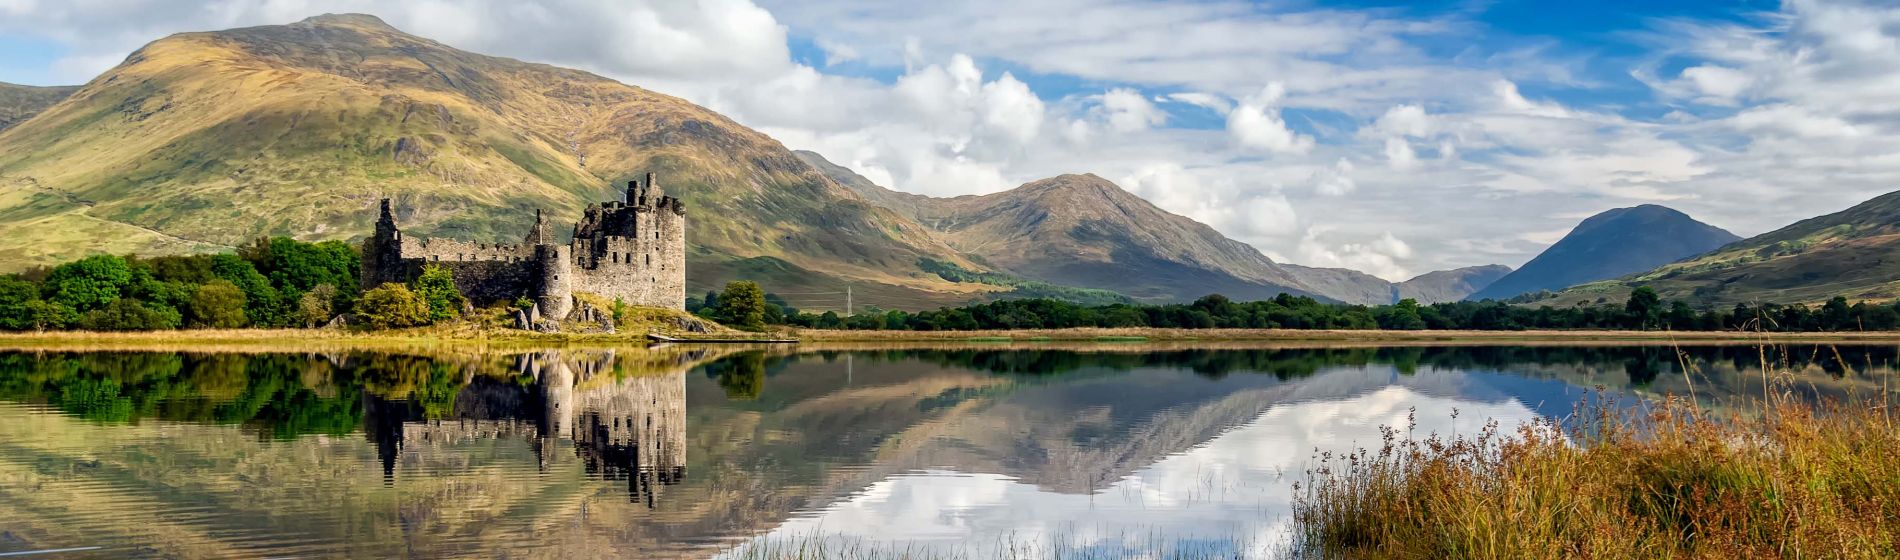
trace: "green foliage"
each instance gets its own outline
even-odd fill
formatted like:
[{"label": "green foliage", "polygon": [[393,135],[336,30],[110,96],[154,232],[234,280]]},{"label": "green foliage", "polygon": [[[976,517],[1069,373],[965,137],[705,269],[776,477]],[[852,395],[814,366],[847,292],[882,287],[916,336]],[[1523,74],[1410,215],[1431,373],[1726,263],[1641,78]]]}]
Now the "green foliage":
[{"label": "green foliage", "polygon": [[24,328],[30,328],[37,331],[63,328],[78,321],[78,314],[70,308],[56,302],[35,299],[29,301],[24,305],[26,319]]},{"label": "green foliage", "polygon": [[132,298],[119,298],[100,308],[87,312],[80,316],[78,324],[83,330],[104,331],[137,331],[175,329],[180,325],[181,317],[177,310],[167,307],[152,307]]},{"label": "green foliage", "polygon": [[1630,327],[1640,330],[1648,330],[1656,327],[1659,322],[1662,309],[1662,300],[1655,290],[1646,286],[1634,289],[1625,305],[1625,310],[1630,315]]},{"label": "green foliage", "polygon": [[421,274],[414,282],[414,294],[427,305],[429,322],[445,321],[459,316],[468,301],[455,286],[452,272],[447,268],[435,265],[424,266]]},{"label": "green foliage", "polygon": [[329,284],[318,284],[300,298],[297,313],[300,323],[306,328],[314,328],[329,322],[335,315],[335,301],[339,296],[339,289]]},{"label": "green foliage", "polygon": [[82,313],[100,309],[120,298],[132,279],[132,271],[126,260],[115,255],[94,255],[55,267],[47,277],[44,288],[49,300]]},{"label": "green foliage", "polygon": [[246,322],[244,294],[236,285],[224,280],[216,280],[197,287],[188,306],[191,326],[202,328],[235,328],[244,326]]},{"label": "green foliage", "polygon": [[246,298],[246,314],[252,324],[263,327],[279,326],[283,324],[282,293],[248,261],[233,254],[218,254],[211,258],[211,271],[215,277],[230,282],[239,288]]},{"label": "green foliage", "polygon": [[628,307],[623,298],[616,297],[613,303],[612,314],[612,318],[615,325],[619,325],[624,324],[628,311]]},{"label": "green foliage", "polygon": [[32,313],[28,303],[40,301],[39,296],[41,289],[40,284],[12,275],[0,277],[0,329],[9,330],[26,330],[34,327],[31,319]]},{"label": "green foliage", "polygon": [[736,328],[755,331],[764,329],[766,305],[765,294],[757,283],[749,281],[730,281],[717,298],[716,318],[723,323]]},{"label": "green foliage", "polygon": [[405,328],[430,324],[431,310],[428,303],[404,285],[397,283],[387,283],[363,293],[355,307],[356,316],[363,326],[373,329]]},{"label": "green foliage", "polygon": [[307,243],[284,237],[262,239],[240,251],[240,255],[268,277],[273,285],[284,291],[307,292],[319,285],[327,284],[335,288],[352,288],[358,285],[357,279],[360,268],[360,257],[350,244],[335,240],[316,243]]}]

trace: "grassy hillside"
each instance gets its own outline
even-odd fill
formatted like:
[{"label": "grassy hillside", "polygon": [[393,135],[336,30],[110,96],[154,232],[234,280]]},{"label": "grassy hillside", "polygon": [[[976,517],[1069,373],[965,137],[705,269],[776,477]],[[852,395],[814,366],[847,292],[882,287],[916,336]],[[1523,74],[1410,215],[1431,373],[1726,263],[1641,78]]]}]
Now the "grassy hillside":
[{"label": "grassy hillside", "polygon": [[306,239],[352,239],[368,234],[377,198],[394,197],[404,227],[415,234],[492,241],[519,239],[539,207],[559,221],[573,220],[589,202],[617,199],[626,178],[657,171],[663,190],[688,202],[690,268],[694,285],[715,285],[748,268],[731,264],[767,257],[816,274],[833,287],[848,281],[893,294],[951,303],[971,300],[971,291],[916,268],[923,257],[980,269],[906,217],[870,204],[811,168],[769,137],[688,102],[578,71],[468,53],[399,31],[368,15],[319,16],[294,24],[175,35],[149,44],[62,101],[0,134],[0,236],[22,241],[0,255],[0,269],[17,269],[98,251],[183,252],[234,245],[260,235],[288,235]]},{"label": "grassy hillside", "polygon": [[1838,213],[1812,218],[1756,237],[1730,244],[1705,254],[1618,279],[1579,286],[1562,292],[1549,302],[1559,304],[1625,296],[1634,286],[1649,285],[1666,298],[1686,300],[1708,305],[1731,305],[1735,303],[1816,303],[1838,296],[1856,300],[1889,301],[1900,297],[1900,192],[1886,194]]}]

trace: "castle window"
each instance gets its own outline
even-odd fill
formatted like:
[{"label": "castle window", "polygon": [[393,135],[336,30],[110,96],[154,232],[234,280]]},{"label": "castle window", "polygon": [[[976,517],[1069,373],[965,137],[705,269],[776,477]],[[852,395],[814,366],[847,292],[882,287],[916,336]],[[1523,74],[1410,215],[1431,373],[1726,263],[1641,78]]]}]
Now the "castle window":
[{"label": "castle window", "polygon": [[650,253],[645,256],[646,266],[651,266],[651,255]]}]

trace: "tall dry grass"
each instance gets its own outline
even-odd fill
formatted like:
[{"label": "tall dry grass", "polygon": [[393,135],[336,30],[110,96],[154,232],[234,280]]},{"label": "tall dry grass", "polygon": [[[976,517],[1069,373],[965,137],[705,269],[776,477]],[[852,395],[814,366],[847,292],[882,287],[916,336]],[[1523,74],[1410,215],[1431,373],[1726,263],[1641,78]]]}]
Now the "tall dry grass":
[{"label": "tall dry grass", "polygon": [[1582,405],[1568,420],[1546,420],[1505,431],[1493,423],[1476,436],[1411,438],[1389,429],[1380,449],[1319,457],[1307,483],[1296,489],[1291,557],[1342,558],[1900,558],[1900,429],[1884,395],[1839,402],[1801,402],[1788,377],[1764,372],[1762,401],[1712,414],[1690,400],[1672,398],[1644,410],[1616,409],[1607,404]]}]

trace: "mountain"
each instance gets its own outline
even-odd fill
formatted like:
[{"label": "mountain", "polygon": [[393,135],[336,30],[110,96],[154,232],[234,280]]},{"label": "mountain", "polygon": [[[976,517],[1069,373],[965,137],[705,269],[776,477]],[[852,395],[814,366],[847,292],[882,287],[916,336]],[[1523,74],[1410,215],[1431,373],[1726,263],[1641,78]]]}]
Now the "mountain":
[{"label": "mountain", "polygon": [[1711,252],[1611,281],[1579,286],[1558,295],[1567,299],[1623,299],[1634,286],[1649,285],[1665,298],[1709,305],[1731,305],[1737,303],[1816,303],[1838,296],[1856,300],[1891,300],[1900,296],[1900,202],[1900,191],[1883,195],[1840,212],[1804,220],[1778,230],[1727,245]]},{"label": "mountain", "polygon": [[1510,267],[1501,265],[1483,265],[1428,273],[1395,285],[1394,299],[1414,299],[1422,303],[1456,302],[1482,290],[1514,271]]},{"label": "mountain", "polygon": [[1304,267],[1272,261],[1251,246],[1225,237],[1206,225],[1165,211],[1095,175],[1062,175],[991,195],[936,198],[890,190],[811,151],[796,151],[800,158],[873,204],[910,216],[943,235],[948,243],[982,261],[1019,276],[1055,283],[1112,290],[1151,301],[1187,301],[1213,292],[1244,300],[1268,298],[1283,292],[1359,304],[1394,304],[1403,292],[1426,303],[1457,300],[1496,277],[1473,273],[1466,280],[1471,289],[1454,294],[1457,282],[1444,274],[1465,278],[1463,271],[1436,273],[1400,285],[1354,270]]},{"label": "mountain", "polygon": [[28,119],[76,91],[79,86],[43,87],[16,85],[0,82],[0,132]]},{"label": "mountain", "polygon": [[323,15],[292,24],[173,35],[139,48],[117,66],[25,121],[0,132],[0,234],[11,241],[0,253],[0,269],[18,269],[101,251],[159,253],[214,250],[267,234],[313,239],[357,239],[369,233],[378,198],[394,197],[403,227],[414,234],[493,242],[518,240],[541,207],[558,223],[574,220],[588,203],[619,199],[619,184],[641,172],[657,171],[663,191],[686,200],[689,216],[689,289],[703,290],[737,277],[759,278],[778,290],[839,291],[850,281],[863,301],[904,301],[924,305],[964,303],[1000,288],[950,282],[919,269],[926,258],[981,270],[911,218],[871,203],[812,168],[773,139],[689,102],[579,71],[464,52],[390,27],[370,15]]},{"label": "mountain", "polygon": [[1329,296],[1307,290],[1288,268],[1273,262],[1251,246],[1225,237],[1207,225],[1165,211],[1100,177],[1090,174],[1058,176],[990,195],[934,198],[888,190],[812,152],[800,151],[798,156],[867,200],[905,214],[941,234],[948,244],[980,261],[1017,276],[1059,284],[1110,290],[1148,301],[1187,301],[1216,292],[1240,300],[1264,299],[1283,293]]},{"label": "mountain", "polygon": [[1545,290],[1556,291],[1581,284],[1623,276],[1707,252],[1740,239],[1731,233],[1698,221],[1676,210],[1656,205],[1610,210],[1586,219],[1562,239],[1525,265],[1470,296],[1470,300],[1507,299],[1518,295]]}]

